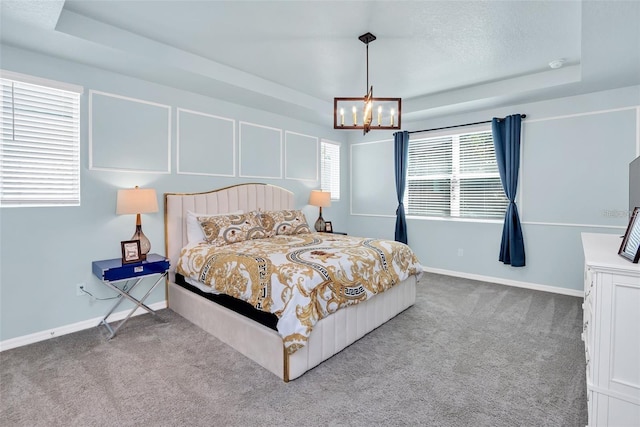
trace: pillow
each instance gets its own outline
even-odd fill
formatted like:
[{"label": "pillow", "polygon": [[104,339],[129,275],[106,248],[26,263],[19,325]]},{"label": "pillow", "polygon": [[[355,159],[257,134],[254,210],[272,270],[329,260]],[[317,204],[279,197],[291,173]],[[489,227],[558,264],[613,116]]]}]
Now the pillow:
[{"label": "pillow", "polygon": [[205,241],[205,236],[200,225],[198,221],[198,216],[221,216],[235,214],[241,214],[244,212],[240,210],[228,213],[214,214],[194,213],[194,212],[188,210],[186,214],[187,243],[195,243]]},{"label": "pillow", "polygon": [[233,214],[218,216],[198,216],[197,218],[205,237],[206,242],[214,246],[222,246],[228,244],[235,243],[251,239],[267,237],[265,231],[260,224],[254,212],[245,214]]},{"label": "pillow", "polygon": [[278,211],[261,211],[257,213],[261,224],[269,237],[277,235],[287,235],[311,233],[312,232],[308,224],[304,213],[300,210],[282,210]]}]

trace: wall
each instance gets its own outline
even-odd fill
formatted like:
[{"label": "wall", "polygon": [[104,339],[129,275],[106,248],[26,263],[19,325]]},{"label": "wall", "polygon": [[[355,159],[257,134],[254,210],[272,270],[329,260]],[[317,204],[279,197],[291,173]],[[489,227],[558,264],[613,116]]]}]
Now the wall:
[{"label": "wall", "polygon": [[[81,99],[81,206],[48,208],[0,208],[0,342],[50,331],[49,336],[104,315],[113,303],[76,295],[76,284],[85,282],[87,290],[99,298],[108,298],[114,295],[91,274],[91,261],[120,257],[120,241],[130,239],[135,227],[135,216],[115,216],[116,193],[119,188],[150,187],[157,190],[160,213],[142,215],[143,229],[152,244],[151,252],[164,253],[163,192],[199,192],[245,182],[266,182],[294,191],[296,207],[303,209],[312,225],[318,214],[317,208],[307,205],[310,190],[320,186],[313,167],[319,168],[319,140],[325,139],[341,143],[342,173],[342,199],[323,211],[323,216],[333,221],[335,229],[346,228],[348,213],[348,151],[344,133],[307,123],[94,68],[6,46],[0,46],[2,69],[83,86],[85,91]],[[165,297],[162,285],[146,300],[150,304],[162,303]],[[130,306],[127,301],[118,311]]]},{"label": "wall", "polygon": [[[392,133],[371,132],[364,138],[356,132],[349,134],[109,72],[1,45],[3,69],[85,86],[81,102],[81,206],[68,208],[0,208],[0,342],[65,327],[102,316],[112,303],[76,296],[75,284],[85,282],[88,290],[101,299],[114,296],[91,275],[91,261],[119,257],[119,243],[133,234],[134,217],[114,215],[116,190],[137,185],[156,188],[161,206],[163,192],[204,191],[243,182],[266,182],[288,188],[296,193],[296,206],[303,208],[312,224],[318,211],[306,204],[309,190],[319,186],[318,181],[284,178],[305,176],[305,168],[287,168],[287,157],[301,156],[296,145],[285,146],[285,138],[307,145],[313,137],[342,142],[342,200],[325,209],[322,216],[333,221],[334,228],[354,235],[393,238],[396,206],[393,171]],[[628,196],[627,165],[640,151],[639,86],[581,96],[482,111],[405,124],[407,131],[480,121],[517,112],[528,114],[523,126],[522,170],[518,199],[526,242],[527,266],[519,269],[503,265],[497,261],[502,222],[477,222],[408,218],[409,242],[427,269],[488,279],[504,283],[551,287],[561,292],[577,294],[582,285],[582,252],[579,233],[589,231],[623,234]],[[140,148],[123,138],[118,126],[109,126],[111,114],[127,119],[117,107],[121,96],[127,111],[140,112],[148,105],[160,105],[149,110],[152,116],[168,109],[165,140],[138,153],[134,166],[144,170],[114,170],[132,160],[125,147]],[[218,151],[206,148],[217,176],[176,173],[178,169],[197,173],[208,167],[193,151],[198,134],[189,130],[211,127],[229,135],[225,120],[208,120],[183,130],[182,149],[178,153],[178,108],[233,120],[234,140],[210,141],[235,163],[233,169],[216,155]],[[256,148],[257,139],[248,138],[242,145],[240,132],[260,134],[261,125],[267,127],[265,135],[273,146],[274,129],[282,132],[281,178],[240,177],[246,170],[270,174],[258,157],[247,154],[246,147]],[[143,229],[152,242],[152,252],[164,252],[163,214],[143,215]],[[92,152],[89,156],[89,100],[91,93],[101,92],[93,101],[103,103],[95,120],[96,128],[91,130]],[[157,289],[148,301],[152,304],[164,301],[163,289]],[[183,120],[198,121],[198,115],[185,114]],[[136,130],[135,123],[128,123],[128,137]],[[235,158],[227,150],[233,145]],[[343,142],[348,134],[351,146]],[[169,169],[160,172],[166,161]],[[241,129],[240,121],[250,125]]]},{"label": "wall", "polygon": [[[404,130],[420,130],[481,121],[516,113],[526,114],[522,129],[521,169],[517,201],[523,225],[527,263],[526,267],[516,268],[504,265],[498,261],[503,221],[481,222],[408,217],[409,246],[414,249],[423,265],[433,271],[577,295],[583,285],[583,257],[580,233],[585,232],[623,234],[628,220],[628,165],[640,152],[640,87],[634,86],[615,90],[452,116],[416,123],[405,124]],[[393,165],[393,143],[391,135],[376,135],[372,131],[367,137],[351,141],[351,192],[349,230],[350,234],[394,238],[396,201]]]}]

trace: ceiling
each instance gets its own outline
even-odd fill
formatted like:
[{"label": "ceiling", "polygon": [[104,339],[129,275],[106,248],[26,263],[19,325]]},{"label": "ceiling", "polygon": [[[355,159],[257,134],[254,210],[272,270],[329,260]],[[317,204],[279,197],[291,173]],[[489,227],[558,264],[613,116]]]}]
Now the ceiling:
[{"label": "ceiling", "polygon": [[[534,101],[640,84],[640,1],[263,1],[47,0],[1,0],[1,43],[153,81],[166,85],[324,125],[332,126],[333,97],[364,96],[366,89],[366,47],[357,37],[370,31],[378,38],[369,44],[369,80],[377,97],[403,97],[403,123],[460,112]],[[564,67],[551,69],[549,62],[564,59]]]}]

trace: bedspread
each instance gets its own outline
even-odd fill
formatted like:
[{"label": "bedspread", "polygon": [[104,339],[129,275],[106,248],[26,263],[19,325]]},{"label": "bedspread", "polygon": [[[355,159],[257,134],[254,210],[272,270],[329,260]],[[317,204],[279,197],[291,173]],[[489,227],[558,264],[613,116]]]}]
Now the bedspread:
[{"label": "bedspread", "polygon": [[210,292],[227,294],[250,303],[257,309],[273,313],[278,317],[277,329],[289,354],[304,346],[314,325],[321,319],[343,307],[357,303],[385,290],[413,275],[421,276],[423,270],[415,254],[407,245],[394,241],[321,233],[312,233],[250,240],[214,248],[205,242],[183,248],[176,267],[178,273],[204,284]]}]

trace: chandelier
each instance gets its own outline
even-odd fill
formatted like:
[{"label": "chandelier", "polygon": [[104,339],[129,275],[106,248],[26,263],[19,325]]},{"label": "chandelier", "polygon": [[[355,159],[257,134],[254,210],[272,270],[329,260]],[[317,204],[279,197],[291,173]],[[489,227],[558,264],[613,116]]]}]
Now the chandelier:
[{"label": "chandelier", "polygon": [[[372,130],[399,130],[401,126],[401,98],[377,98],[373,97],[373,85],[369,86],[369,68],[368,53],[369,43],[377,39],[375,36],[369,32],[360,36],[359,40],[366,44],[366,94],[362,97],[338,97],[334,98],[334,129],[355,130],[363,129],[363,135]],[[362,102],[360,110],[356,105],[360,102]]]}]

